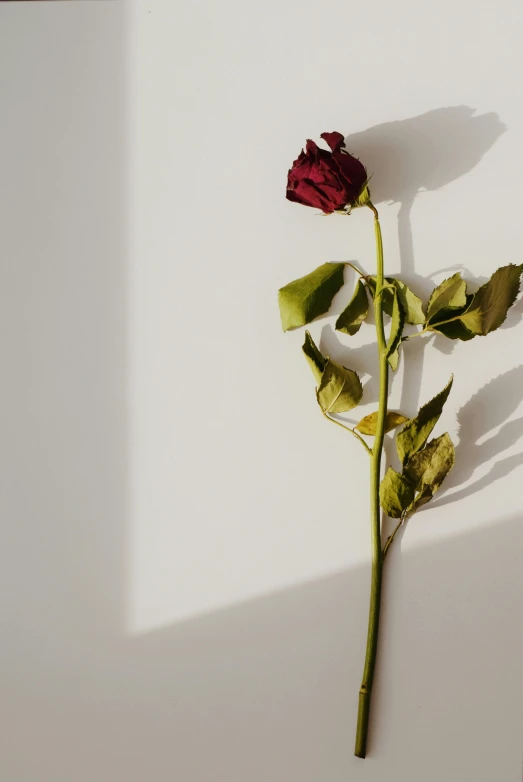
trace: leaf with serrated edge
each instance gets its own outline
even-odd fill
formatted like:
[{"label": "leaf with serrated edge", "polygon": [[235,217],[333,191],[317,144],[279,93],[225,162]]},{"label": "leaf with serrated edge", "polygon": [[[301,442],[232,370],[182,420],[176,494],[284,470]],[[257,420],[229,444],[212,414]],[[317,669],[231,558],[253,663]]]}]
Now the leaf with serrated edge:
[{"label": "leaf with serrated edge", "polygon": [[519,290],[520,275],[523,269],[523,265],[510,264],[498,269],[492,276],[489,281],[476,292],[468,309],[460,318],[460,322],[473,334],[484,336],[496,329],[504,322],[508,310],[515,300]]},{"label": "leaf with serrated edge", "polygon": [[442,334],[448,338],[466,341],[473,339],[476,335],[470,332],[459,319],[452,320],[446,323],[444,321],[454,318],[466,312],[471,303],[473,298],[473,294],[467,294],[466,299],[466,305],[458,310],[454,309],[443,309],[438,312],[430,326],[430,330]]},{"label": "leaf with serrated edge", "polygon": [[[371,436],[375,436],[378,417],[378,411],[377,411],[364,417],[355,427],[360,433]],[[390,410],[386,415],[385,422],[385,433],[390,431],[408,421],[409,419],[401,414]]]},{"label": "leaf with serrated edge", "polygon": [[440,310],[445,309],[457,309],[465,306],[466,302],[466,284],[459,272],[445,280],[435,288],[428,302],[426,320],[429,325],[435,319]]},{"label": "leaf with serrated edge", "polygon": [[[405,314],[405,322],[412,325],[422,325],[425,321],[425,316],[421,299],[402,281],[391,277],[386,277],[386,282],[396,287],[399,299]],[[392,291],[388,290],[383,293],[383,308],[386,314],[392,317],[393,306]],[[368,277],[367,281],[370,289],[373,294],[375,293],[376,283],[375,277]]]},{"label": "leaf with serrated edge", "polygon": [[427,444],[424,448],[413,455],[404,468],[404,473],[416,486],[416,498],[408,509],[408,514],[411,515],[423,505],[430,501],[441,486],[445,478],[455,463],[455,450],[450,436],[446,433]]},{"label": "leaf with serrated edge", "polygon": [[387,278],[388,281],[395,285],[397,290],[400,303],[405,313],[405,322],[412,325],[422,325],[425,321],[425,314],[423,310],[423,304],[420,298],[402,281],[395,278]]},{"label": "leaf with serrated edge", "polygon": [[309,274],[291,282],[279,290],[278,295],[280,313],[283,331],[294,329],[305,325],[321,315],[327,312],[335,295],[343,285],[344,269],[345,263],[325,263]]},{"label": "leaf with serrated edge", "polygon": [[400,346],[398,344],[398,348],[387,359],[390,366],[393,371],[396,371],[398,366],[399,360],[399,348]]},{"label": "leaf with serrated edge", "polygon": [[360,402],[363,391],[359,377],[355,372],[344,367],[331,360],[327,359],[318,390],[317,394],[318,402],[324,411],[328,413],[337,413],[346,412],[352,409]]},{"label": "leaf with serrated edge", "polygon": [[414,486],[408,478],[389,467],[380,485],[379,493],[381,506],[390,518],[400,518],[402,514],[412,504],[414,497]]},{"label": "leaf with serrated edge", "polygon": [[468,341],[474,338],[476,335],[469,331],[461,321],[462,320],[456,320],[433,329],[436,332],[440,333],[450,339],[458,339],[462,341]]},{"label": "leaf with serrated edge", "polygon": [[417,416],[409,421],[399,433],[396,438],[396,443],[398,455],[403,465],[418,451],[424,446],[440,416],[451,389],[453,381],[452,376],[445,388],[431,400],[420,408]]},{"label": "leaf with serrated edge", "polygon": [[316,379],[319,384],[326,364],[326,359],[317,347],[312,338],[309,331],[306,331],[304,344],[303,344],[302,349]]},{"label": "leaf with serrated edge", "polygon": [[347,307],[339,316],[335,325],[336,330],[351,335],[353,335],[357,333],[368,314],[369,304],[366,291],[366,287],[362,281],[358,280],[353,296]]},{"label": "leaf with serrated edge", "polygon": [[404,467],[404,473],[419,487],[423,484],[431,487],[432,493],[435,493],[454,464],[455,456],[454,446],[448,432],[432,440],[427,445],[412,456]]},{"label": "leaf with serrated edge", "polygon": [[427,503],[432,499],[433,495],[429,487],[425,486],[419,494],[418,493],[415,499],[408,508],[406,512],[406,518],[412,516],[421,507]]},{"label": "leaf with serrated edge", "polygon": [[395,371],[397,367],[399,358],[399,346],[405,322],[405,316],[402,305],[400,303],[397,289],[395,289],[393,296],[393,304],[391,326],[389,341],[387,347],[387,357],[391,368]]}]

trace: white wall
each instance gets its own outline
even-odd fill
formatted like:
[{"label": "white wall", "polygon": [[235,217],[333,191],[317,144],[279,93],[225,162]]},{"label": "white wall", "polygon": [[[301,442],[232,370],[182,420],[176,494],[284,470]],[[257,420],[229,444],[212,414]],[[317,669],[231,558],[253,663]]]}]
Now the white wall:
[{"label": "white wall", "polygon": [[[300,352],[302,333],[280,333],[276,289],[327,260],[355,260],[372,270],[374,257],[371,214],[325,218],[284,200],[286,172],[307,136],[340,129],[373,175],[372,189],[383,223],[386,266],[422,294],[458,268],[475,285],[504,263],[521,261],[522,146],[523,112],[519,101],[523,12],[516,1],[421,4],[410,0],[369,4],[198,2],[4,2],[0,9],[0,237],[2,273],[1,604],[1,770],[7,782],[164,782],[370,781],[481,782],[521,779],[523,746],[522,509],[523,364],[521,354],[523,304],[519,300],[500,331],[467,344],[416,340],[409,344],[391,390],[391,404],[410,415],[455,373],[455,384],[437,432],[448,429],[458,442],[457,465],[438,500],[410,522],[387,563],[382,630],[369,758],[363,763],[352,756],[358,689],[365,643],[369,572],[368,475],[358,444],[322,419],[315,402],[312,378]],[[344,339],[326,318],[312,325],[315,338],[365,377],[364,413],[374,410],[376,386],[372,327]]]}]

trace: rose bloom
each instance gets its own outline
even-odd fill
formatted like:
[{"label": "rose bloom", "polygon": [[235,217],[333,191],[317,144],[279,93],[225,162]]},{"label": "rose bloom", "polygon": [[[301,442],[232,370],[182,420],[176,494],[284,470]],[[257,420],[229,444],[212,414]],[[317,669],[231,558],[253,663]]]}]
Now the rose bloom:
[{"label": "rose bloom", "polygon": [[367,182],[367,173],[361,162],[342,148],[344,140],[343,134],[337,132],[320,134],[332,151],[321,149],[313,140],[307,140],[305,149],[294,162],[292,167],[289,171],[286,194],[287,199],[304,205],[321,209],[326,214],[354,204],[362,192]]}]

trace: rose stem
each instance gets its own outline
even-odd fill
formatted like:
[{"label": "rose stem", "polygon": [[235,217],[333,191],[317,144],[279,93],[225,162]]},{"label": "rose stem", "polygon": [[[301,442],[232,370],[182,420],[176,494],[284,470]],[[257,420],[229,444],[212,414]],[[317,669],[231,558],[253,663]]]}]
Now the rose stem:
[{"label": "rose stem", "polygon": [[377,211],[369,200],[368,205],[373,212],[376,243],[377,263],[376,286],[374,299],[376,328],[378,348],[380,381],[378,417],[371,463],[371,524],[372,570],[367,644],[362,681],[359,693],[359,701],[355,748],[355,756],[365,759],[366,753],[371,698],[377,651],[382,579],[383,558],[381,542],[381,516],[379,494],[381,458],[383,446],[388,392],[388,370],[387,349],[383,321],[383,292],[384,280],[382,235]]}]

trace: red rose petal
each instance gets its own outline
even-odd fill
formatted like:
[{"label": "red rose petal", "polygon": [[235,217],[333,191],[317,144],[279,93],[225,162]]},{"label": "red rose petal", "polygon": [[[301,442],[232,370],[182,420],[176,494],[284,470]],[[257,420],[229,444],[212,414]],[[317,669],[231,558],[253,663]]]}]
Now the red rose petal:
[{"label": "red rose petal", "polygon": [[344,137],[341,133],[337,132],[323,132],[320,137],[326,141],[330,148],[334,151],[341,147],[344,142]]}]

